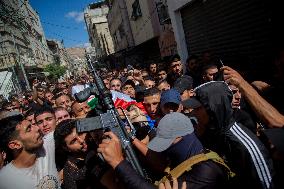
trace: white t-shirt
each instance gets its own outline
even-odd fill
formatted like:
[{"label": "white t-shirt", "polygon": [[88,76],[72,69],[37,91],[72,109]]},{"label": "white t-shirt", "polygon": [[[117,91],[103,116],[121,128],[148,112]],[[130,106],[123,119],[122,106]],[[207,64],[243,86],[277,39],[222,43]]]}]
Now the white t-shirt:
[{"label": "white t-shirt", "polygon": [[56,167],[55,162],[55,149],[53,135],[53,131],[44,137],[44,141],[43,148],[40,149],[38,153],[38,157],[35,163],[32,167],[26,168],[17,168],[11,163],[8,164],[0,170],[0,189],[28,189],[39,188],[56,189],[60,188],[60,184]]}]

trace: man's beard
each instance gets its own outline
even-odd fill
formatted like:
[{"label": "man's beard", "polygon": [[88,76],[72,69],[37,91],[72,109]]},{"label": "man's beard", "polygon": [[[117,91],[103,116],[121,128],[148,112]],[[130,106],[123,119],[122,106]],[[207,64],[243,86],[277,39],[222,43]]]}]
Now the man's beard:
[{"label": "man's beard", "polygon": [[39,150],[40,149],[43,147],[43,143],[44,142],[40,143],[37,145],[25,147],[25,151],[26,151],[31,154],[37,153]]}]

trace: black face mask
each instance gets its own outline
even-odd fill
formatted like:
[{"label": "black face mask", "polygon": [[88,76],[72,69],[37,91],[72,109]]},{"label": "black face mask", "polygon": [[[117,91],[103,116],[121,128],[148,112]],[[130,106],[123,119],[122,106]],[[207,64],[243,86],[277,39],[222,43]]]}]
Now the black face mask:
[{"label": "black face mask", "polygon": [[171,162],[171,167],[174,167],[181,163],[190,157],[201,153],[203,151],[203,147],[201,143],[198,139],[194,133],[190,134],[189,134],[183,137],[182,138],[178,143],[174,144],[165,151],[163,153],[167,156],[168,156]]}]

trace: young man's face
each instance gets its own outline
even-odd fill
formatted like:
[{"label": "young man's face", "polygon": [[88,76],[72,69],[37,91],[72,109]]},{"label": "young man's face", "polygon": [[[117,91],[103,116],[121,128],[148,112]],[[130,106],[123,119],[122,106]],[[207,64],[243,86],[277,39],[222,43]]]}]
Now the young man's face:
[{"label": "young man's face", "polygon": [[172,62],[170,67],[171,67],[172,72],[178,75],[182,75],[182,69],[183,71],[182,66],[182,65],[181,61],[175,61],[177,62]]},{"label": "young man's face", "polygon": [[27,94],[27,99],[29,103],[33,102],[33,95],[30,93]]},{"label": "young man's face", "polygon": [[241,97],[241,93],[237,87],[233,85],[229,85],[229,87],[231,90],[233,94],[232,102],[231,103],[233,109],[236,109],[240,107]]},{"label": "young man's face", "polygon": [[104,79],[103,81],[107,89],[110,89],[110,83],[108,79]]},{"label": "young man's face", "polygon": [[127,68],[124,68],[124,69],[120,71],[120,75],[123,76],[125,76],[127,72]]},{"label": "young man's face", "polygon": [[121,85],[122,85],[120,80],[115,79],[111,81],[110,85],[110,89],[112,90],[119,91],[117,92],[121,91]]},{"label": "young man's face", "polygon": [[156,87],[161,91],[165,91],[170,89],[170,85],[166,82],[161,82],[163,83],[159,83],[161,84]]},{"label": "young man's face", "polygon": [[49,88],[50,91],[53,91],[55,88],[54,84],[53,86],[52,84]]},{"label": "young man's face", "polygon": [[144,97],[144,106],[149,116],[155,118],[153,117],[157,116],[160,100],[160,94],[155,94],[151,96]]},{"label": "young man's face", "polygon": [[197,59],[191,59],[190,61],[189,59],[188,66],[189,70],[192,71],[196,71],[197,67],[198,69],[198,64]]},{"label": "young man's face", "polygon": [[66,87],[66,83],[64,82],[60,83],[58,83],[58,88],[62,89]]},{"label": "young man's face", "polygon": [[218,68],[216,67],[214,68],[210,68],[206,70],[204,75],[203,78],[205,82],[213,81],[214,79],[214,75],[218,72]]},{"label": "young man's face", "polygon": [[36,122],[38,126],[44,135],[45,135],[55,130],[56,124],[56,120],[54,114],[47,112],[45,112],[41,114],[36,117]]},{"label": "young man's face", "polygon": [[68,95],[69,91],[68,92],[68,88],[63,88],[62,91],[63,94]]},{"label": "young man's face", "polygon": [[69,96],[65,95],[61,95],[63,96],[58,97],[55,102],[56,102],[56,106],[58,107],[62,107],[64,108],[69,112],[71,112],[71,108],[72,102]]},{"label": "young man's face", "polygon": [[69,113],[65,110],[59,110],[55,112],[56,124],[58,125],[61,121],[66,120],[71,118]]},{"label": "young man's face", "polygon": [[158,72],[158,78],[159,80],[163,80],[167,78],[167,74],[166,71],[162,70],[163,71]]},{"label": "young man's face", "polygon": [[85,118],[90,110],[90,108],[86,102],[81,102],[83,103],[75,102],[77,103],[73,104],[72,109],[73,113],[75,114],[76,118]]},{"label": "young man's face", "polygon": [[123,93],[128,95],[132,98],[135,98],[135,90],[132,85],[126,85],[122,87],[122,91]]},{"label": "young man's face", "polygon": [[149,76],[148,72],[147,71],[143,71],[141,72],[142,76],[143,79]]},{"label": "young man's face", "polygon": [[19,135],[18,139],[15,139],[22,144],[22,146],[23,150],[28,151],[32,151],[36,150],[42,146],[43,145],[43,141],[42,136],[43,136],[40,131],[38,126],[33,126],[29,121],[25,120],[19,124],[17,125],[16,130],[18,131]]},{"label": "young man's face", "polygon": [[150,67],[150,69],[149,69],[151,73],[154,73],[152,74],[156,73],[157,67],[157,65],[155,64],[151,64]]},{"label": "young man's face", "polygon": [[28,116],[27,115],[26,120],[30,121],[30,122],[33,126],[37,126],[34,116],[34,114]]},{"label": "young man's face", "polygon": [[17,111],[21,112],[20,104],[17,102],[14,101],[10,103],[5,109],[5,110],[10,111]]},{"label": "young man's face", "polygon": [[38,88],[37,93],[38,98],[43,99],[44,99],[44,90],[43,89],[39,89]]},{"label": "young man's face", "polygon": [[152,88],[155,86],[155,82],[151,80],[146,80],[145,79],[144,84],[147,89]]},{"label": "young man's face", "polygon": [[66,136],[64,140],[65,140],[66,146],[69,152],[76,152],[74,153],[82,152],[86,152],[87,150],[87,145],[85,141],[86,135],[86,133],[77,133],[76,129],[74,127],[72,133]]},{"label": "young man's face", "polygon": [[46,92],[48,93],[45,93],[45,98],[50,102],[52,102],[52,99],[54,95],[50,92]]}]

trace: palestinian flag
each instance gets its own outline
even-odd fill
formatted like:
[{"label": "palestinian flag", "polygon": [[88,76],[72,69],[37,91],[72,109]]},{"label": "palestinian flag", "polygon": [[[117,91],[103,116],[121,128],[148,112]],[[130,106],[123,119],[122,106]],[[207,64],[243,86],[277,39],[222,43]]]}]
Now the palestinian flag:
[{"label": "palestinian flag", "polygon": [[87,103],[91,110],[92,110],[96,107],[98,103],[98,98],[94,95],[92,95],[88,98]]},{"label": "palestinian flag", "polygon": [[131,105],[136,105],[139,109],[143,111],[143,113],[147,114],[145,109],[142,103],[138,103],[134,100],[128,95],[115,91],[111,90],[112,95],[112,99],[116,108],[117,108],[121,107],[119,108],[125,109]]}]

